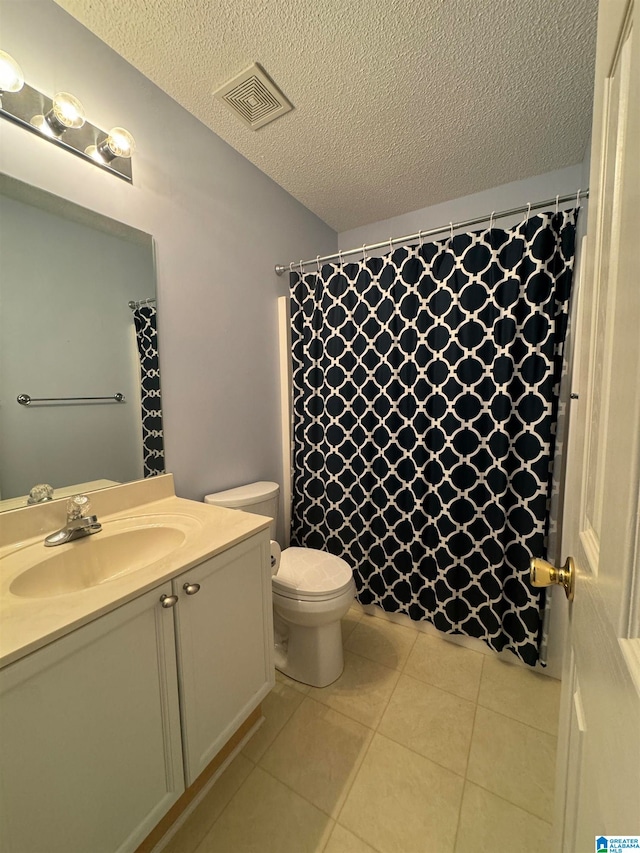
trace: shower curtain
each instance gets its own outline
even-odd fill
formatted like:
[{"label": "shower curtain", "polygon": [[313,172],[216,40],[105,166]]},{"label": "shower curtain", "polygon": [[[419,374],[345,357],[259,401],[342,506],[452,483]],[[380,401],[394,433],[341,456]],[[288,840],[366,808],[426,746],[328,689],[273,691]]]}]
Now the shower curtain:
[{"label": "shower curtain", "polygon": [[140,368],[140,389],[142,416],[142,433],[144,478],[164,473],[164,449],[159,366],[156,321],[156,307],[149,305],[142,305],[133,309]]},{"label": "shower curtain", "polygon": [[442,632],[481,638],[497,652],[507,648],[529,665],[537,663],[545,593],[529,586],[529,557],[546,555],[548,516],[560,373],[571,288],[577,210],[535,215],[510,230],[492,228],[422,245],[400,247],[386,255],[347,264],[327,264],[313,272],[291,275],[294,438],[292,544],[325,549],[345,559],[353,567],[359,601],[430,622]]}]

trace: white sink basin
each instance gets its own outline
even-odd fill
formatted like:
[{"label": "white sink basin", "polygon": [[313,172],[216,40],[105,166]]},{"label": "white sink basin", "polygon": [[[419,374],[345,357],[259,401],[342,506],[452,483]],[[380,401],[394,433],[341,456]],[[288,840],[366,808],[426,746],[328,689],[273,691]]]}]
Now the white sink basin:
[{"label": "white sink basin", "polygon": [[21,564],[12,566],[17,572],[9,587],[10,593],[16,596],[30,598],[47,598],[86,590],[144,568],[171,554],[184,542],[191,527],[190,519],[170,519],[150,524],[138,523],[133,519],[108,523],[99,532],[54,548],[45,548],[43,543],[34,544],[20,550],[6,559],[6,570],[11,570],[10,562]]}]

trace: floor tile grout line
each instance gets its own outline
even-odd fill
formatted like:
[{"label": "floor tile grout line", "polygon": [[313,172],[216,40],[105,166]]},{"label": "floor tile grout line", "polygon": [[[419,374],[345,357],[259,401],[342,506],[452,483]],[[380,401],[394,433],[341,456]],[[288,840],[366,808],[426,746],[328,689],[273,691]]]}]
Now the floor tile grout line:
[{"label": "floor tile grout line", "polygon": [[[359,762],[357,769],[354,773],[339,810],[336,815],[336,823],[338,823],[349,797],[368,754],[375,737],[378,732],[378,727],[382,718],[384,715],[384,709],[375,727],[366,727],[372,732],[363,754]],[[397,685],[397,680],[390,695],[392,695]],[[343,716],[347,716],[344,713]],[[364,843],[364,839],[361,839]]]},{"label": "floor tile grout line", "polygon": [[[477,703],[477,699],[469,699],[467,696],[463,696],[448,689],[418,676],[406,672],[406,667],[408,663],[411,652],[410,652],[401,668],[392,667],[378,660],[371,658],[349,649],[345,649],[348,653],[367,661],[378,665],[411,678],[419,682],[439,689],[449,694],[473,703]],[[413,646],[415,643],[422,632],[416,631],[416,637]],[[481,671],[484,664],[485,655],[481,655],[482,658]],[[472,650],[464,649],[475,654],[481,654]],[[477,694],[479,694],[480,684],[479,681]]]},{"label": "floor tile grout line", "polygon": [[285,729],[302,707],[302,706],[307,699],[324,709],[328,710],[351,723],[355,723],[375,735],[375,730],[371,727],[361,721],[349,716],[342,711],[336,709],[320,701],[312,696],[306,695],[293,713],[287,720],[267,749],[256,764],[258,766],[262,766],[261,762],[264,758],[266,754],[275,744],[278,738],[283,734]]},{"label": "floor tile grout line", "polygon": [[[352,723],[355,722],[367,730],[368,741],[362,755],[356,763],[357,770],[352,771],[353,778],[344,797],[342,804],[338,810],[337,815],[341,812],[358,773],[368,751],[375,734],[375,730],[337,710],[317,701],[313,697],[307,696],[309,700],[327,709],[348,721]],[[335,818],[319,806],[297,791],[290,785],[282,780],[267,768],[258,762],[259,767],[312,805],[333,820],[337,822],[337,816]],[[295,709],[295,712],[278,734],[279,737],[288,723],[299,710],[303,703]],[[267,752],[265,752],[260,760],[262,761]]]},{"label": "floor tile grout line", "polygon": [[[471,752],[473,745],[473,739],[475,732],[478,708],[482,707],[482,708],[505,718],[521,724],[522,725],[528,725],[525,723],[521,723],[521,722],[491,709],[486,708],[478,702],[476,702],[476,709],[475,711],[471,737],[467,759],[467,764],[465,772],[465,790],[467,783],[475,785],[490,794],[497,797],[510,805],[520,809],[524,812],[532,816],[544,821],[540,816],[522,806],[491,790],[485,786],[468,777],[469,764]],[[484,660],[482,665],[480,684],[482,679],[482,673],[484,669]],[[529,726],[534,731],[538,732],[539,730]],[[478,699],[480,694],[480,687],[479,685],[478,694]]]},{"label": "floor tile grout line", "polygon": [[[343,812],[352,790],[368,754],[376,734],[376,730],[373,730],[370,738],[358,767],[352,778],[340,807],[336,815],[335,822],[339,823]],[[367,842],[355,833],[352,833],[362,841],[367,844],[370,842]],[[343,828],[348,829],[344,824],[340,824]],[[353,832],[350,828],[348,832]]]},{"label": "floor tile grout line", "polygon": [[[300,706],[308,694],[296,691],[302,698],[300,702],[288,715],[274,736],[269,740],[257,761],[254,760],[244,753],[244,747],[241,752],[247,759],[258,765],[264,755],[273,744],[282,730],[287,724],[293,715]],[[296,690],[292,688],[285,684],[286,687],[291,690]],[[266,723],[266,716],[263,714]],[[247,742],[250,743],[251,739]]]},{"label": "floor tile grout line", "polygon": [[[398,673],[398,677],[391,691],[380,716],[377,722],[371,731],[371,736],[367,745],[367,747],[360,761],[358,768],[354,774],[341,806],[336,816],[336,823],[339,823],[342,814],[349,798],[349,796],[355,784],[359,774],[365,761],[376,735],[382,736],[379,731],[380,724],[386,712],[392,697],[396,690],[399,681],[402,674],[402,670],[394,670]],[[365,841],[364,838],[359,839],[364,842]],[[407,654],[407,660],[410,658]],[[353,651],[352,654],[356,654]],[[367,844],[370,842],[365,842]],[[356,836],[358,838],[360,837]]]},{"label": "floor tile grout line", "polygon": [[[240,784],[218,815],[205,835],[194,850],[193,853],[198,853],[198,852],[210,834],[215,828],[218,823],[231,804],[252,775],[258,768],[258,765],[254,763],[252,768]],[[216,780],[212,789],[215,785],[219,780]]]},{"label": "floor tile grout line", "polygon": [[505,719],[530,729],[536,733],[545,735],[553,739],[557,745],[558,736],[545,731],[514,717],[483,705],[478,702],[477,706],[485,711],[495,714]]},{"label": "floor tile grout line", "polygon": [[[477,699],[471,699],[467,696],[462,696],[443,686],[427,680],[412,673],[406,672],[406,666],[409,659],[408,657],[402,669],[394,669],[394,671],[399,672],[401,676],[404,676],[417,682],[434,688],[442,691],[453,697],[464,700],[473,704],[478,704]],[[350,653],[375,663],[379,663],[378,661],[373,661],[355,652],[350,652]],[[481,673],[484,663],[482,661],[481,668]],[[386,665],[380,663],[381,667]]]},{"label": "floor tile grout line", "polygon": [[[436,686],[407,675],[406,677],[428,687],[446,693],[453,698],[474,706],[474,718],[465,767],[465,771],[461,773],[454,770],[433,758],[422,753],[403,742],[396,740],[388,734],[380,731],[379,727],[397,688],[400,678],[395,684],[378,722],[374,726],[370,726],[360,720],[353,717],[343,710],[339,710],[317,698],[310,696],[306,697],[350,721],[358,723],[369,730],[373,735],[377,734],[393,743],[406,749],[416,755],[461,778],[466,778],[466,772],[475,722],[475,716],[477,709],[477,703],[444,690]],[[373,738],[373,736],[366,750],[365,757]],[[284,728],[284,726],[275,738],[279,737]],[[299,710],[299,705],[294,714]],[[365,760],[363,756],[361,763]],[[290,717],[285,726],[289,723]]]},{"label": "floor tile grout line", "polygon": [[[205,801],[227,771],[239,757],[248,762],[251,766],[248,772],[237,788],[230,797],[228,802],[224,805],[219,814],[211,824],[196,846],[183,853],[196,853],[203,842],[219,818],[243,785],[247,778],[253,771],[257,765],[252,759],[247,756],[241,750],[236,753],[220,775],[211,786],[207,792],[177,831],[170,837],[167,847],[172,843],[174,838],[180,834],[184,826],[188,824],[196,813],[202,809]],[[180,818],[176,818],[173,825]]]},{"label": "floor tile grout line", "polygon": [[[357,720],[344,711],[340,711],[344,716],[361,724],[373,730],[374,734],[378,734],[392,742],[407,749],[414,754],[431,762],[441,768],[452,773],[457,776],[465,779],[466,775],[471,747],[471,743],[473,735],[473,729],[475,725],[475,718],[478,706],[477,699],[479,695],[482,672],[484,665],[484,656],[482,656],[480,675],[478,682],[478,687],[476,693],[476,700],[472,700],[452,692],[432,683],[408,674],[404,671],[409,659],[409,657],[420,633],[417,629],[414,629],[415,637],[411,649],[405,660],[402,670],[389,667],[381,662],[373,660],[351,650],[347,650],[351,654],[362,659],[372,662],[398,673],[398,677],[381,714],[374,727],[369,726],[361,720]],[[404,743],[395,740],[379,731],[380,725],[398,686],[401,676],[404,676],[417,682],[443,692],[457,699],[474,704],[474,717],[467,755],[464,773],[460,773],[424,754],[416,750]],[[333,710],[337,710],[318,698],[317,701]]]},{"label": "floor tile grout line", "polygon": [[418,757],[423,759],[435,765],[439,768],[448,772],[463,780],[467,779],[466,775],[454,770],[431,757],[419,752],[406,744],[395,740],[394,738],[385,733],[379,731],[375,731],[374,734],[389,741],[395,745],[405,749]]},{"label": "floor tile grout line", "polygon": [[400,672],[399,668],[389,666],[389,665],[368,657],[357,652],[355,652],[349,649],[345,649],[348,653],[367,661],[371,663],[374,663],[387,669],[394,672]]},{"label": "floor tile grout line", "polygon": [[384,851],[381,851],[379,847],[375,846],[372,842],[361,837],[357,832],[336,820],[336,825],[338,825],[343,829],[351,834],[374,851],[374,853],[384,853]]},{"label": "floor tile grout line", "polygon": [[474,715],[471,728],[471,734],[468,747],[465,765],[463,786],[458,813],[456,828],[454,839],[453,850],[455,852],[457,845],[461,819],[462,810],[465,794],[467,787],[470,782],[467,775],[468,771],[470,757],[475,729],[478,706],[477,698],[479,698],[480,690],[484,668],[484,658],[480,670],[480,677],[478,683],[478,690],[476,696],[476,701],[474,704]]},{"label": "floor tile grout line", "polygon": [[411,680],[419,684],[439,691],[446,694],[446,695],[473,705],[478,705],[477,701],[461,695],[445,688],[440,685],[421,679],[410,673],[402,672],[400,676]]},{"label": "floor tile grout line", "polygon": [[481,702],[478,697],[477,705],[486,710],[496,713],[513,721],[518,722],[544,734],[546,734],[557,739],[558,736],[557,731],[555,734],[530,723],[525,722],[520,718],[512,714],[509,714],[491,707],[484,702]]},{"label": "floor tile grout line", "polygon": [[470,784],[469,780],[465,776],[462,791],[458,812],[455,835],[454,836],[454,841],[452,849],[453,853],[456,853],[458,842],[459,833],[461,821],[462,809],[466,791],[468,784]]},{"label": "floor tile grout line", "polygon": [[434,685],[416,679],[409,675],[405,675],[406,678],[412,679],[418,683],[446,693],[454,698],[474,706],[474,717],[472,722],[471,731],[467,752],[464,772],[461,773],[433,758],[415,749],[404,742],[396,740],[388,734],[379,730],[380,724],[398,686],[398,681],[395,685],[384,712],[373,733],[385,738],[393,743],[406,749],[416,755],[429,761],[439,767],[463,779],[467,778],[466,776],[471,748],[476,715],[478,706],[476,702],[446,691]]},{"label": "floor tile grout line", "polygon": [[553,826],[552,821],[549,821],[519,804],[512,801],[479,783],[467,777],[466,776],[465,783],[479,788],[494,797],[495,797],[508,805],[521,811],[528,815],[537,819],[550,826]]},{"label": "floor tile grout line", "polygon": [[[469,748],[467,752],[467,758],[465,767],[465,771],[464,775],[466,781],[468,771],[471,752],[475,732],[478,708],[478,703],[476,699],[474,711],[474,716],[471,729],[471,735],[469,743]],[[480,685],[482,678],[482,674],[484,667],[484,661],[481,666],[480,681],[479,679],[478,696],[480,689]]]},{"label": "floor tile grout line", "polygon": [[405,674],[406,667],[408,663],[410,657],[417,642],[418,636],[420,632],[416,629],[414,629],[415,636],[412,643],[408,653],[401,669],[401,674]]},{"label": "floor tile grout line", "polygon": [[[344,650],[361,658],[380,665],[397,672],[403,672],[409,657],[417,639],[419,632],[414,629],[415,636],[408,652],[402,666],[391,666],[375,658],[369,657],[348,647],[348,641],[356,629],[353,630],[344,645]],[[408,631],[412,629],[404,629]],[[385,623],[388,624],[395,624],[393,623]]]},{"label": "floor tile grout line", "polygon": [[335,818],[324,809],[311,801],[308,797],[296,790],[288,783],[278,777],[268,769],[261,766],[257,766],[258,768],[272,779],[286,788],[291,792],[323,815],[334,824],[337,823],[337,818]]}]

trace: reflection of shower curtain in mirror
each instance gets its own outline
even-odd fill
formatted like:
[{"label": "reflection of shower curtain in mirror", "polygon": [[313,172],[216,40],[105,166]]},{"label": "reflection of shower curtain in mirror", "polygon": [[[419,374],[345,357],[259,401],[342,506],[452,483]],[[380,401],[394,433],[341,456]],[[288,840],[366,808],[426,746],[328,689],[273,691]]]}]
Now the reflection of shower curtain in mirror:
[{"label": "reflection of shower curtain in mirror", "polygon": [[142,416],[142,429],[144,478],[164,473],[164,452],[161,405],[161,395],[156,323],[156,308],[150,305],[142,305],[133,310],[140,365],[140,389]]},{"label": "reflection of shower curtain in mirror", "polygon": [[481,638],[495,651],[509,649],[531,666],[538,661],[545,593],[530,587],[528,569],[530,556],[546,556],[548,513],[562,355],[572,277],[576,211],[534,215],[510,231],[493,228],[423,245],[399,247],[389,255],[347,264],[325,264],[319,272],[292,273],[294,461],[292,544],[327,549],[353,565],[359,601],[430,622],[443,632]]}]

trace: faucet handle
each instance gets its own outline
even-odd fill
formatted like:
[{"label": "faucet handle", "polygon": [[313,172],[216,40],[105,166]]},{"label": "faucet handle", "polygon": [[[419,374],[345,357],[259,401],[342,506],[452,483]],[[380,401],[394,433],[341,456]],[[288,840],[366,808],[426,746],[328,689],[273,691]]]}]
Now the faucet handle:
[{"label": "faucet handle", "polygon": [[27,500],[27,504],[32,505],[38,503],[49,501],[53,499],[54,489],[48,484],[37,484],[30,490],[28,499]]},{"label": "faucet handle", "polygon": [[88,497],[82,494],[76,494],[67,503],[67,517],[68,521],[73,521],[81,519],[87,514],[91,507],[91,504]]}]

